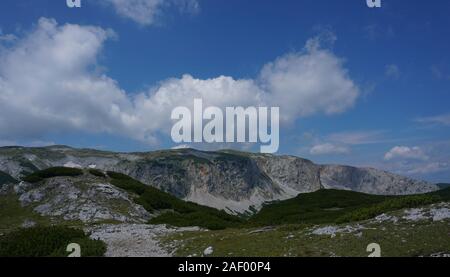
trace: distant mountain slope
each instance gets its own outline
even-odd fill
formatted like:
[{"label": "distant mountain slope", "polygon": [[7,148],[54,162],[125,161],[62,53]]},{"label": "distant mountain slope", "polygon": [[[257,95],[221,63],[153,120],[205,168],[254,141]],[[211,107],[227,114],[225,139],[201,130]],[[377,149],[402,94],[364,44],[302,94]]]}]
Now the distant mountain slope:
[{"label": "distant mountain slope", "polygon": [[4,184],[11,183],[15,183],[18,181],[12,177],[8,174],[4,172],[0,171],[0,186]]},{"label": "distant mountain slope", "polygon": [[[6,222],[11,217],[23,217],[18,223],[30,221],[31,217],[43,222],[49,222],[89,226],[102,223],[151,224],[167,224],[178,227],[196,226],[209,229],[241,228],[251,226],[270,226],[288,224],[312,224],[349,222],[372,218],[383,213],[404,208],[414,208],[439,202],[450,200],[450,189],[417,195],[395,196],[372,195],[345,190],[323,189],[313,192],[301,194],[293,198],[265,204],[260,211],[249,217],[238,217],[213,208],[184,201],[158,189],[144,184],[124,174],[109,171],[105,172],[95,169],[82,169],[62,167],[55,167],[31,173],[19,183],[7,183],[0,191],[0,206],[4,209],[12,211],[17,216],[6,214],[0,217],[0,222]],[[11,205],[13,198],[18,202],[14,209]]]},{"label": "distant mountain slope", "polygon": [[37,170],[59,166],[102,169],[100,170],[119,172],[130,176],[146,184],[160,189],[177,197],[203,205],[226,210],[231,213],[243,213],[257,210],[267,201],[288,199],[296,196],[300,193],[312,192],[324,188],[330,189],[334,188],[381,195],[401,195],[428,192],[437,190],[439,186],[374,169],[357,168],[337,165],[317,165],[307,160],[291,156],[280,156],[229,151],[208,152],[189,149],[150,152],[146,153],[118,153],[85,149],[76,149],[64,146],[53,146],[41,148],[7,147],[0,148],[0,170],[18,179]]}]

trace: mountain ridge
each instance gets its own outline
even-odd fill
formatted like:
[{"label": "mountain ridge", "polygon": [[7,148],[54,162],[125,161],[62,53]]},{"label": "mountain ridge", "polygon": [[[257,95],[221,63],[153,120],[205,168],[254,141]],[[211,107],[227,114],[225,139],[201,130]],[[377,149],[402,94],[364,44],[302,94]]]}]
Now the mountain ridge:
[{"label": "mountain ridge", "polygon": [[156,187],[181,199],[194,202],[198,204],[225,210],[230,213],[244,213],[260,209],[265,202],[292,198],[301,193],[313,192],[322,188],[350,190],[364,193],[386,195],[402,195],[422,193],[438,190],[439,186],[371,168],[362,168],[340,165],[320,165],[306,159],[289,155],[276,155],[242,152],[232,150],[212,151],[204,151],[192,149],[163,150],[148,152],[115,152],[87,149],[80,149],[59,145],[55,146],[30,148],[24,147],[0,147],[0,170],[18,179],[35,171],[57,166],[85,168],[94,168],[106,171],[114,171],[128,175],[148,185]]}]

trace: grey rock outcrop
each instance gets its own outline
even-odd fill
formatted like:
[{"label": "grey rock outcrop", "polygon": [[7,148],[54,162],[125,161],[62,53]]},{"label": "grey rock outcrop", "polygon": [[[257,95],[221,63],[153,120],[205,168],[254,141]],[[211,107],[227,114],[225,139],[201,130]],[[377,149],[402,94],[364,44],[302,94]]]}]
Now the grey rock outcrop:
[{"label": "grey rock outcrop", "polygon": [[80,177],[62,177],[50,178],[35,184],[31,184],[23,182],[14,186],[14,192],[18,194],[20,203],[24,207],[30,207],[40,215],[52,218],[56,220],[73,221],[80,221],[84,223],[95,223],[109,221],[131,223],[144,223],[152,216],[141,206],[135,204],[128,193],[111,185],[95,178],[88,176],[82,176]]}]

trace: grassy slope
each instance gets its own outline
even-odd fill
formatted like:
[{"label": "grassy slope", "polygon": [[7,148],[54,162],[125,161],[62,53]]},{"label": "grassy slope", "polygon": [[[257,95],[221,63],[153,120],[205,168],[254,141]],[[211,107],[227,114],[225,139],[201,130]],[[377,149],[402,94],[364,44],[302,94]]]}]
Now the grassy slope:
[{"label": "grassy slope", "polygon": [[41,216],[33,211],[32,208],[26,207],[27,208],[22,207],[16,195],[9,194],[0,196],[0,233],[7,232],[14,229],[20,227],[22,223],[26,220],[30,220],[39,224],[46,225],[50,223],[49,219]]},{"label": "grassy slope", "polygon": [[264,226],[271,225],[292,224],[307,223],[305,224],[338,223],[355,221],[367,219],[386,212],[397,210],[403,208],[408,208],[417,207],[441,201],[450,201],[450,188],[444,190],[416,196],[388,196],[370,195],[351,191],[329,190],[321,190],[312,193],[302,194],[294,198],[269,204],[263,207],[261,211],[252,217],[249,221],[252,225]]},{"label": "grassy slope", "polygon": [[[125,175],[109,172],[107,175],[91,169],[89,173],[99,178],[104,178],[111,183],[136,195],[135,201],[150,211],[163,212],[160,216],[153,219],[150,223],[166,223],[176,226],[199,226],[211,229],[227,229],[207,232],[190,232],[171,235],[165,238],[166,242],[183,241],[175,254],[185,256],[194,254],[201,255],[204,249],[210,246],[214,246],[214,256],[328,256],[332,255],[345,256],[367,256],[365,249],[368,243],[375,242],[382,244],[383,256],[408,256],[427,255],[438,252],[448,252],[448,222],[418,222],[417,224],[403,223],[397,225],[388,223],[363,230],[360,237],[353,234],[342,234],[330,240],[329,236],[311,236],[309,227],[313,224],[332,224],[339,218],[372,207],[381,207],[390,201],[400,199],[400,203],[408,197],[377,196],[347,191],[323,190],[307,194],[302,194],[295,198],[266,205],[260,212],[247,221],[218,210],[183,201],[169,194],[143,184]],[[48,219],[41,217],[30,210],[22,208],[15,196],[0,196],[0,227],[17,226],[26,219],[31,219],[43,225],[49,225]],[[58,169],[48,169],[45,174],[40,173],[34,174],[40,178],[76,173]],[[426,197],[437,197],[443,201],[450,201],[450,188],[425,195]],[[270,230],[257,230],[255,226],[280,225]],[[387,206],[393,210],[399,210],[398,206]],[[422,205],[419,200],[418,206]]]},{"label": "grassy slope", "polygon": [[168,245],[178,242],[174,248],[176,256],[202,256],[205,249],[211,246],[214,251],[212,256],[224,257],[280,257],[285,256],[296,257],[337,256],[366,257],[370,254],[366,250],[367,245],[374,242],[380,244],[383,257],[396,256],[426,256],[439,252],[450,253],[450,247],[448,239],[449,222],[430,222],[426,221],[413,224],[407,223],[394,224],[390,223],[368,226],[357,235],[353,233],[340,233],[333,237],[326,235],[317,235],[311,234],[311,229],[303,226],[289,225],[279,226],[271,230],[261,231],[253,229],[232,229],[204,232],[187,232],[169,235],[161,239]]}]

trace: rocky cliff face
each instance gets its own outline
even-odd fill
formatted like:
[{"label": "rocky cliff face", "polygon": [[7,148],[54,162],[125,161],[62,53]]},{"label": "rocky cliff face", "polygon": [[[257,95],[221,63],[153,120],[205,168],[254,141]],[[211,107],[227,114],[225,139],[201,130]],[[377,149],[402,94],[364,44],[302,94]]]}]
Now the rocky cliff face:
[{"label": "rocky cliff face", "polygon": [[69,148],[62,145],[42,148],[24,148],[16,147],[0,148],[0,170],[17,179],[24,175],[39,169],[57,166],[88,168],[94,168],[124,173],[144,183],[161,189],[183,199],[235,213],[239,213],[254,209],[259,209],[264,202],[291,198],[300,193],[312,192],[322,188],[331,188],[351,190],[368,193],[394,195],[420,193],[438,190],[437,186],[378,170],[343,166],[317,165],[307,160],[295,157],[245,153],[231,151],[207,152],[188,149],[145,153],[118,153]]}]

